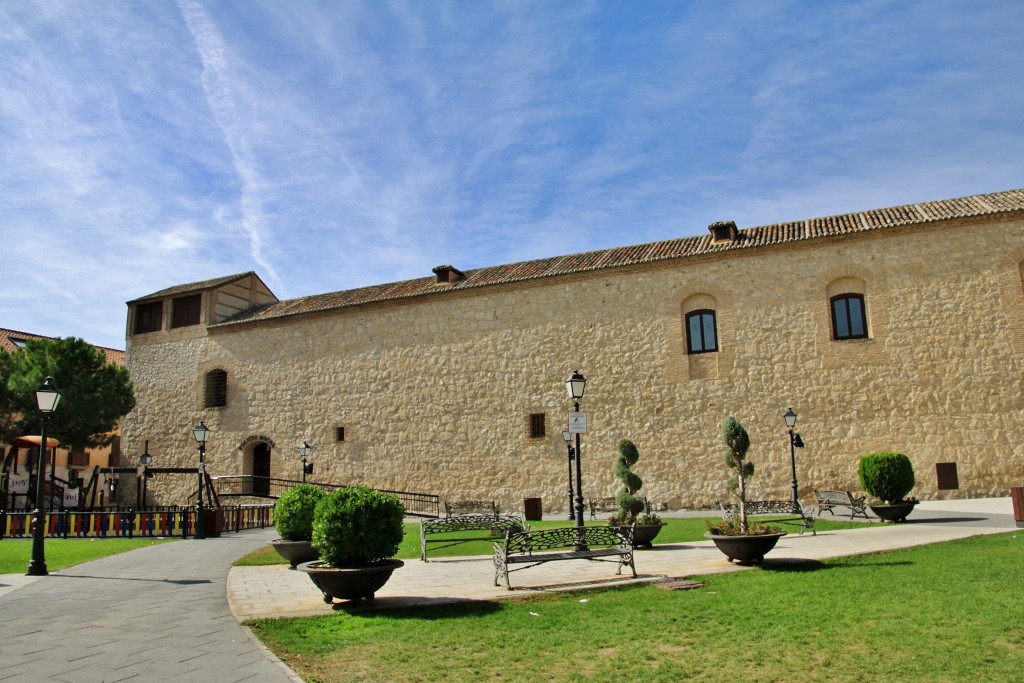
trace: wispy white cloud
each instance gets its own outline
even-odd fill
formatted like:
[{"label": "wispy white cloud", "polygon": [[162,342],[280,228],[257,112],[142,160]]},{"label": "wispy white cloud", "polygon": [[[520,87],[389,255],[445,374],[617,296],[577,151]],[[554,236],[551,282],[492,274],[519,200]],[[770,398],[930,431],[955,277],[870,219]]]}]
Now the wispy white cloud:
[{"label": "wispy white cloud", "polygon": [[0,3],[0,250],[11,262],[0,302],[0,324],[48,334],[76,334],[114,347],[123,343],[124,301],[173,284],[255,269],[284,297],[420,276],[442,262],[468,268],[702,232],[710,221],[730,218],[745,226],[1018,186],[1023,145],[1017,120],[1024,92],[1013,86],[1024,63],[1024,6],[1010,2],[746,3],[498,3],[180,1],[129,5],[51,1]]}]

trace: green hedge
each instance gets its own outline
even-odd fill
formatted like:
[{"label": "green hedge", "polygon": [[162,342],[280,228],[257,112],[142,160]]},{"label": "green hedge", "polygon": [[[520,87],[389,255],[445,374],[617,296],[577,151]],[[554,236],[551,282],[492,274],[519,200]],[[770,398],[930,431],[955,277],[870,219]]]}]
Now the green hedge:
[{"label": "green hedge", "polygon": [[301,484],[290,488],[281,494],[274,508],[274,521],[276,529],[283,539],[287,541],[300,541],[312,539],[313,522],[315,507],[325,495],[322,489],[309,484]]},{"label": "green hedge", "polygon": [[915,484],[915,478],[912,463],[904,453],[887,452],[867,454],[861,458],[858,470],[861,485],[868,494],[886,503],[900,502],[911,491]]},{"label": "green hedge", "polygon": [[326,563],[336,567],[349,567],[362,566],[393,557],[398,549],[404,534],[404,507],[395,495],[382,493],[367,487],[351,487],[337,490],[323,498],[317,505],[314,516],[312,543]]}]

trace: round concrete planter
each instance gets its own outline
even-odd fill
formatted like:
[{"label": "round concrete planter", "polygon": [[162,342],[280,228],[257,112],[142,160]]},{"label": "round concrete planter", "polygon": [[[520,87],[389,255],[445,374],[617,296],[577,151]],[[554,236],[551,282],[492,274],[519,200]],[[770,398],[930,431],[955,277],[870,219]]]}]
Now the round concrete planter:
[{"label": "round concrete planter", "polygon": [[708,531],[704,536],[713,541],[721,552],[726,555],[729,561],[742,565],[757,564],[763,561],[764,555],[774,548],[778,540],[787,534],[783,532],[769,534],[747,535],[718,535]]},{"label": "round concrete planter", "polygon": [[383,561],[365,567],[349,568],[339,568],[331,566],[321,560],[317,560],[300,564],[297,569],[307,574],[311,580],[324,595],[324,602],[331,603],[335,598],[345,600],[372,600],[375,594],[390,578],[393,572],[405,564],[400,560],[392,559]]},{"label": "round concrete planter", "polygon": [[291,569],[296,569],[297,565],[306,562],[318,559],[319,555],[318,551],[312,547],[311,541],[289,541],[281,539],[276,539],[271,542],[272,546],[280,556],[289,561]]},{"label": "round concrete planter", "polygon": [[653,540],[667,523],[661,523],[657,524],[638,524],[633,527],[633,548],[652,548]]},{"label": "round concrete planter", "polygon": [[883,505],[868,505],[873,513],[882,520],[897,523],[905,522],[907,517],[915,508],[917,501],[903,501],[898,503]]}]

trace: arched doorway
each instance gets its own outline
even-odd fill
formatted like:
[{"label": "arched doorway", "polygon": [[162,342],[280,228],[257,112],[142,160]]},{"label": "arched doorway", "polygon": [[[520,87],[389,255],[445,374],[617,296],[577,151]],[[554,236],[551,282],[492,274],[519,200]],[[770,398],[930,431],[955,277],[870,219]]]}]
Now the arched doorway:
[{"label": "arched doorway", "polygon": [[253,447],[252,456],[252,493],[255,495],[269,495],[270,491],[271,457],[271,449],[270,445],[264,442],[260,442]]}]

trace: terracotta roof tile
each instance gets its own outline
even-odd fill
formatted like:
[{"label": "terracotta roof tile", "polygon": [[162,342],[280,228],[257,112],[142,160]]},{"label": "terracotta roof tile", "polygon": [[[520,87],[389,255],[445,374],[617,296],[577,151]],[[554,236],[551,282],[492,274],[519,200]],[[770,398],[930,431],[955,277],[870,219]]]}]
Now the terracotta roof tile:
[{"label": "terracotta roof tile", "polygon": [[[14,340],[24,340],[47,339],[52,338],[45,336],[0,328],[0,347],[8,351],[15,351],[21,348]],[[106,363],[115,363],[119,365],[124,365],[125,351],[103,347],[96,347],[105,352]]]},{"label": "terracotta roof tile", "polygon": [[189,283],[170,287],[127,302],[129,304],[139,303],[151,299],[158,299],[186,294],[215,288],[255,274],[254,270],[243,273],[221,277],[199,282]]},{"label": "terracotta roof tile", "polygon": [[[488,267],[466,271],[462,279],[449,283],[437,283],[434,276],[282,301],[244,312],[232,319],[214,326],[220,327],[377,302],[402,300],[444,292],[669,260],[742,249],[756,248],[808,239],[826,238],[867,231],[999,213],[1024,211],[1024,189],[997,193],[900,206],[770,225],[739,230],[736,241],[713,243],[710,234]],[[219,280],[185,286],[189,290],[215,286]],[[144,298],[153,298],[179,292],[172,288]],[[225,282],[248,274],[219,279]]]}]

